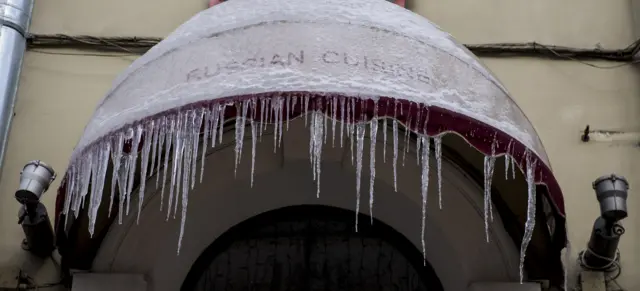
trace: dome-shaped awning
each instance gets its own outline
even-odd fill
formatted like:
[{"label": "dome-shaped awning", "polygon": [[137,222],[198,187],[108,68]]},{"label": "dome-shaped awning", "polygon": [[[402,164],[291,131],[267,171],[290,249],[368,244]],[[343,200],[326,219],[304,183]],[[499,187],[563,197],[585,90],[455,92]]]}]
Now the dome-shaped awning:
[{"label": "dome-shaped awning", "polygon": [[[479,61],[475,56],[426,19],[387,1],[347,0],[236,0],[223,3],[198,14],[130,66],[114,83],[112,88],[98,107],[73,153],[59,201],[65,213],[78,209],[85,196],[91,196],[89,216],[94,218],[103,193],[104,176],[130,171],[118,179],[133,181],[136,164],[126,161],[138,159],[138,149],[144,166],[140,175],[147,175],[150,151],[156,152],[156,141],[172,134],[182,141],[191,133],[186,128],[197,128],[196,136],[205,127],[205,139],[212,134],[211,124],[225,118],[253,119],[280,122],[311,111],[324,112],[326,116],[350,123],[385,117],[398,121],[423,137],[454,131],[487,156],[508,156],[524,171],[532,189],[535,184],[545,184],[556,211],[564,216],[563,198],[557,182],[552,174],[547,155],[533,127],[505,89]],[[127,139],[131,141],[132,153],[125,160],[121,150]],[[114,157],[116,172],[106,173],[110,157]],[[124,192],[130,193],[133,182],[125,182]],[[97,187],[89,193],[89,184],[103,186]]]}]

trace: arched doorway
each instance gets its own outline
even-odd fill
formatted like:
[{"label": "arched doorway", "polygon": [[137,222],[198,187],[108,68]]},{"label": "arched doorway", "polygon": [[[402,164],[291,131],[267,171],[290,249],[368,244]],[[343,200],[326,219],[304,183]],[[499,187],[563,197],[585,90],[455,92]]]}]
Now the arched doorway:
[{"label": "arched doorway", "polygon": [[[234,227],[213,242],[194,263],[182,286],[182,291],[227,290],[428,290],[443,290],[440,281],[429,263],[422,260],[420,252],[404,236],[382,222],[375,220],[373,224],[364,223],[356,234],[353,230],[353,211],[325,206],[304,205],[281,208],[254,217]],[[362,221],[370,221],[363,214]]]}]

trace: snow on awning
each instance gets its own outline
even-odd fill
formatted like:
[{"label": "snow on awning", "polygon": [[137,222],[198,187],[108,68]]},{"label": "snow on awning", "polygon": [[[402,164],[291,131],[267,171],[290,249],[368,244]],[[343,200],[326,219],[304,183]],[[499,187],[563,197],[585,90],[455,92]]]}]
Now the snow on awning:
[{"label": "snow on awning", "polygon": [[[491,177],[497,156],[505,156],[511,165],[523,169],[529,185],[529,206],[523,249],[527,246],[533,230],[535,210],[535,184],[545,185],[557,212],[564,216],[563,198],[540,140],[531,124],[506,90],[474,56],[428,20],[387,1],[347,0],[236,0],[225,2],[194,16],[163,41],[137,60],[119,77],[98,107],[73,153],[59,197],[60,212],[77,214],[84,200],[89,199],[90,233],[93,227],[98,207],[102,202],[113,199],[102,197],[103,188],[118,189],[120,205],[114,206],[121,215],[133,190],[134,177],[151,175],[162,165],[172,164],[167,180],[173,186],[167,192],[169,204],[180,196],[185,205],[190,188],[196,180],[198,147],[215,145],[217,129],[224,119],[236,118],[236,135],[244,137],[245,121],[253,135],[262,130],[264,123],[276,123],[276,131],[286,131],[286,121],[299,115],[310,114],[312,136],[310,154],[313,160],[320,159],[324,134],[355,137],[357,153],[360,157],[365,129],[373,136],[377,133],[377,120],[394,128],[393,144],[397,147],[397,126],[406,126],[419,135],[418,146],[422,145],[423,162],[430,157],[428,143],[434,142],[439,149],[439,134],[455,132],[488,156],[485,160],[486,187],[490,189]],[[168,158],[161,156],[162,149],[178,148]],[[104,185],[106,175],[113,175],[113,185]],[[107,173],[109,159],[113,159],[114,171]],[[192,184],[180,186],[181,176]],[[140,193],[144,193],[145,179],[141,179]],[[240,138],[235,147],[240,150],[243,146]],[[143,166],[136,171],[138,156]],[[336,119],[346,126],[334,126]],[[429,171],[428,163],[424,163],[423,171]],[[492,192],[485,191],[488,200]]]}]

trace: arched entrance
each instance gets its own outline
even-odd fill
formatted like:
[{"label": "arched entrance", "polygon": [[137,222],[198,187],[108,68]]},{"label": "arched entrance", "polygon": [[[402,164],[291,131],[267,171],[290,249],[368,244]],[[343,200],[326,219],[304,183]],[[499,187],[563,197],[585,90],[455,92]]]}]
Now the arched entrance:
[{"label": "arched entrance", "polygon": [[[239,224],[228,231],[211,244],[195,262],[182,285],[181,291],[230,290],[355,290],[441,291],[442,287],[436,274],[429,263],[424,263],[420,251],[403,236],[392,228],[377,220],[372,224],[364,223],[356,234],[353,230],[353,212],[333,207],[305,205],[288,207],[261,214]],[[362,215],[362,221],[369,221],[369,217]]]}]

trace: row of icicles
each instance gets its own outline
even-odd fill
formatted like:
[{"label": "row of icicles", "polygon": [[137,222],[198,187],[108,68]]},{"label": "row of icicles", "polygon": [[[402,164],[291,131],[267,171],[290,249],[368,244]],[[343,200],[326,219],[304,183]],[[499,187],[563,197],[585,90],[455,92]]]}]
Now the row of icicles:
[{"label": "row of icicles", "polygon": [[[353,98],[327,97],[328,111],[316,110],[309,96],[284,95],[271,98],[252,98],[240,101],[186,109],[131,126],[96,143],[71,165],[67,177],[64,213],[67,218],[70,210],[77,217],[90,190],[88,211],[89,223],[89,232],[93,236],[98,210],[101,204],[104,186],[110,186],[109,217],[113,206],[115,193],[119,193],[118,202],[118,222],[122,223],[123,213],[128,215],[137,171],[136,167],[139,156],[141,167],[139,177],[138,221],[143,201],[148,178],[155,174],[155,187],[160,186],[161,203],[160,210],[164,209],[164,197],[167,193],[167,219],[175,216],[181,203],[181,219],[178,243],[178,255],[184,233],[189,191],[195,187],[198,153],[200,157],[199,179],[202,183],[206,149],[222,142],[226,109],[235,109],[235,159],[236,169],[241,160],[246,126],[248,122],[251,133],[251,186],[253,186],[256,146],[268,124],[273,124],[274,131],[273,138],[274,150],[280,146],[283,132],[289,128],[289,116],[293,116],[294,108],[299,108],[310,131],[309,152],[311,167],[319,198],[320,190],[322,147],[326,144],[343,147],[347,143],[351,150],[351,162],[356,166],[356,214],[360,209],[361,181],[365,135],[368,127],[370,140],[377,140],[379,121],[382,121],[383,144],[387,143],[387,128],[390,121],[393,147],[392,159],[394,188],[397,192],[397,166],[399,158],[404,167],[406,154],[409,150],[410,129],[404,130],[404,137],[399,137],[399,123],[396,119],[378,118],[376,105],[371,121],[361,121],[357,117],[356,102],[365,107],[367,100]],[[421,168],[421,206],[422,216],[421,239],[423,255],[426,263],[425,227],[430,165],[429,160],[432,139],[434,144],[436,164],[439,206],[442,210],[442,182],[441,171],[442,143],[441,134],[432,138],[419,134],[415,140],[416,159]],[[525,252],[532,236],[535,223],[535,187],[534,182],[535,158],[530,152],[526,152],[524,161],[528,192],[527,219],[520,252],[520,279],[522,283]],[[494,139],[491,155],[484,156],[484,214],[486,239],[489,243],[489,221],[493,219],[491,196],[491,184],[496,160]],[[375,170],[375,143],[371,141],[369,168],[369,205],[372,224],[373,217]],[[512,140],[505,155],[505,179],[511,174],[515,178],[516,163],[513,158]],[[113,164],[111,185],[104,185],[110,159]],[[396,106],[393,114],[402,113],[402,106]],[[405,140],[400,156],[399,143],[401,138]],[[428,118],[417,116],[416,120],[425,120],[425,129]],[[124,151],[126,143],[131,145],[130,151]],[[354,229],[358,229],[358,214]],[[386,145],[383,156],[386,163]]]}]

